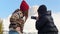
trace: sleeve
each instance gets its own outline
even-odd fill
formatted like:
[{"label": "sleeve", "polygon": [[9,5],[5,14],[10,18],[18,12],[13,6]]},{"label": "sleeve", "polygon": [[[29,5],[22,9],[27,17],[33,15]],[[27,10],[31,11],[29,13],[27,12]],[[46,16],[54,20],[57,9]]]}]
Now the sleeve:
[{"label": "sleeve", "polygon": [[45,17],[44,17],[40,18],[40,19],[36,21],[36,29],[39,30],[44,26],[45,23],[46,25],[47,18]]}]

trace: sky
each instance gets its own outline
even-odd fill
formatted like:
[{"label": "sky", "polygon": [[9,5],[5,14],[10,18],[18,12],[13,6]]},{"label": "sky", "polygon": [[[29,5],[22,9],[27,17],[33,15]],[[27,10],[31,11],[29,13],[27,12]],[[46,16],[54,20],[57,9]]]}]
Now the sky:
[{"label": "sky", "polygon": [[[18,8],[19,8],[22,1],[23,0],[0,0],[0,18],[5,18],[9,16],[11,14]],[[60,10],[60,0],[25,0],[31,8],[31,6],[39,5],[37,6],[39,6],[43,4],[47,6],[48,10],[50,10],[54,13],[57,13],[58,12],[59,14]]]}]

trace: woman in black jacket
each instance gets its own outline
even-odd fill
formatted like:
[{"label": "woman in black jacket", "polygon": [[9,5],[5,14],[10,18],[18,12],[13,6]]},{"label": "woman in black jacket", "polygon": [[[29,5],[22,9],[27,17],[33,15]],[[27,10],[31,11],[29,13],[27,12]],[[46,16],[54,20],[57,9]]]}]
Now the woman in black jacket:
[{"label": "woman in black jacket", "polygon": [[38,30],[38,34],[58,34],[58,30],[54,23],[53,19],[51,15],[51,12],[47,11],[47,7],[45,5],[41,5],[38,9],[38,20],[36,22],[36,29]]}]

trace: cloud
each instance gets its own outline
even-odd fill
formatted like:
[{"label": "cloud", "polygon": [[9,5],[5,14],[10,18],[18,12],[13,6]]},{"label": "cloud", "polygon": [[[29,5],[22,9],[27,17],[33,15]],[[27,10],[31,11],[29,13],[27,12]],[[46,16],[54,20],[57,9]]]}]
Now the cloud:
[{"label": "cloud", "polygon": [[32,16],[36,14],[37,12],[38,6],[36,5],[37,6],[32,6],[29,10],[28,16]]}]

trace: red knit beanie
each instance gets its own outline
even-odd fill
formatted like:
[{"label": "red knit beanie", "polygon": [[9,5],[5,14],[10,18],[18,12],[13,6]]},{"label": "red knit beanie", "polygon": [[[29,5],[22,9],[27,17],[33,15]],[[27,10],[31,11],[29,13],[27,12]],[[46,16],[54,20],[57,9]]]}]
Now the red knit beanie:
[{"label": "red knit beanie", "polygon": [[29,9],[29,7],[27,3],[23,0],[20,6],[20,10],[24,11],[28,11]]}]

